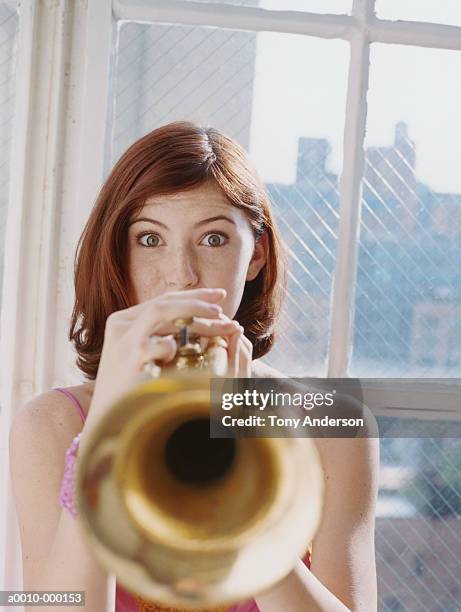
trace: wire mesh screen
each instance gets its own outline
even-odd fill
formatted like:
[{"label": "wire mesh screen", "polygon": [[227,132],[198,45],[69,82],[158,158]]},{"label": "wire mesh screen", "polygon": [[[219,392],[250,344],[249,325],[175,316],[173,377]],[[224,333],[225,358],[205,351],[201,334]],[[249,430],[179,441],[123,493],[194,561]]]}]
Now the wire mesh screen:
[{"label": "wire mesh screen", "polygon": [[[12,124],[14,105],[14,89],[15,85],[14,72],[16,43],[18,27],[18,18],[17,13],[3,3],[0,3],[0,122],[0,289],[3,283],[5,231],[7,215],[10,171],[10,160],[12,129]],[[0,290],[0,308],[2,300],[1,289]]]},{"label": "wire mesh screen", "polygon": [[[362,198],[362,212],[359,247],[352,368],[353,376],[440,377],[459,377],[461,370],[461,184],[458,179],[460,146],[458,106],[461,102],[461,88],[456,83],[456,75],[461,68],[461,54],[435,50],[373,45],[370,84],[369,141],[381,139],[379,127],[399,116],[408,119],[395,122],[392,144],[367,146]],[[442,98],[438,93],[443,87],[446,93]],[[403,78],[412,74],[411,84]],[[382,95],[386,91],[385,104]]]},{"label": "wire mesh screen", "polygon": [[[461,256],[461,185],[458,180],[459,136],[456,132],[459,122],[457,109],[461,100],[461,88],[451,79],[461,68],[461,55],[437,50],[378,45],[372,45],[364,175],[363,179],[351,375],[366,377],[460,377]],[[442,612],[460,610],[461,556],[461,446],[458,439],[423,437],[419,438],[381,438],[381,476],[376,527],[376,544],[379,610],[402,612],[422,610]],[[395,427],[402,427],[401,420],[395,419]]]},{"label": "wire mesh screen", "polygon": [[458,439],[450,438],[399,438],[383,438],[381,442],[381,470],[376,525],[376,551],[378,582],[379,610],[403,612],[423,611],[438,612],[454,612],[460,610],[461,587],[461,448]]},{"label": "wire mesh screen", "polygon": [[301,138],[299,142],[296,181],[290,186],[267,184],[290,256],[289,273],[289,290],[287,294],[287,305],[280,322],[281,341],[276,349],[277,366],[281,371],[285,371],[288,355],[292,356],[291,373],[300,376],[308,370],[314,376],[325,376],[329,332],[328,328],[330,297],[334,271],[339,213],[339,194],[338,177],[326,169],[326,162],[329,152],[329,144],[325,139]]},{"label": "wire mesh screen", "polygon": [[[243,32],[206,27],[192,27],[119,23],[112,70],[112,117],[110,147],[107,154],[106,171],[135,140],[155,128],[176,120],[190,120],[218,128],[237,141],[249,152],[258,171],[266,165],[264,180],[272,201],[277,222],[289,251],[290,263],[289,288],[275,346],[264,360],[271,365],[290,375],[325,375],[328,340],[328,322],[338,220],[338,174],[328,168],[332,146],[325,137],[314,137],[319,108],[329,106],[333,138],[339,143],[341,139],[345,101],[345,87],[341,95],[333,95],[334,83],[346,81],[348,56],[345,43],[278,34]],[[299,64],[304,56],[310,63],[303,80],[299,78]],[[284,83],[267,79],[268,73],[284,72]],[[269,180],[280,173],[280,168],[284,169],[286,181]],[[322,49],[326,51],[324,60],[320,60]],[[313,113],[305,113],[311,104]],[[312,137],[299,136],[304,132]]]},{"label": "wire mesh screen", "polygon": [[121,26],[118,32],[118,48],[114,87],[114,122],[112,159],[117,159],[136,138],[156,127],[186,117],[192,120],[226,127],[228,135],[248,146],[251,111],[251,85],[253,81],[256,36],[251,33],[224,31],[213,28],[201,28],[174,26],[158,26],[129,23]]}]

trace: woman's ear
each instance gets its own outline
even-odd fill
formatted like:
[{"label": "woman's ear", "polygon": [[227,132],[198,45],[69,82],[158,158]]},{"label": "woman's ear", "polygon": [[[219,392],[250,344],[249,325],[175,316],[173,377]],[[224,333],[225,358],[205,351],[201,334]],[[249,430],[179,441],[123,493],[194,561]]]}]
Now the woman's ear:
[{"label": "woman's ear", "polygon": [[251,281],[255,279],[265,264],[267,259],[269,245],[267,231],[265,231],[255,243],[254,252],[249,264],[246,279],[247,281]]}]

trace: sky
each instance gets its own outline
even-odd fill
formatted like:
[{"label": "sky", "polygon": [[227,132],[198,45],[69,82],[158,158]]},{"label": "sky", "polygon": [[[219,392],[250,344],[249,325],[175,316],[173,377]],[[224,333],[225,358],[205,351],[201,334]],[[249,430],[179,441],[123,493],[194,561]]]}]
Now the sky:
[{"label": "sky", "polygon": [[[295,179],[297,139],[301,137],[327,138],[333,147],[327,164],[328,170],[339,173],[342,165],[342,147],[349,59],[349,46],[345,41],[321,39],[305,36],[264,32],[258,34],[250,153],[264,181],[290,183]],[[373,44],[371,48],[367,122],[365,146],[388,146],[393,143],[395,123],[405,121],[408,125],[409,137],[414,141],[416,150],[416,172],[419,180],[427,184],[435,191],[461,193],[461,123],[459,110],[461,106],[461,51],[420,48],[401,45]],[[389,19],[436,20],[454,25],[461,25],[461,0],[377,0],[377,16]],[[274,0],[265,0],[259,4],[267,8],[285,8],[317,11],[328,4],[334,10],[347,10],[348,0]]]}]

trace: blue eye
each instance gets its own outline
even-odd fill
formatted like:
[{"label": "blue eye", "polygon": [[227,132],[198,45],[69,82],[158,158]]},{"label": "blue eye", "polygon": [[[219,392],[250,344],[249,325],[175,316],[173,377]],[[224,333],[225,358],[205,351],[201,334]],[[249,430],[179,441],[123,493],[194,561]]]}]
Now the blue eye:
[{"label": "blue eye", "polygon": [[[157,234],[151,233],[138,234],[137,239],[140,244],[145,247],[155,247],[159,245],[159,237]],[[148,239],[146,241],[142,241],[143,237]]]},{"label": "blue eye", "polygon": [[[225,243],[227,238],[228,238],[226,234],[213,232],[213,233],[206,234],[205,239],[207,239],[211,238],[213,240],[209,240],[207,245],[205,246],[216,247],[223,246]],[[219,240],[222,239],[222,241]]]}]

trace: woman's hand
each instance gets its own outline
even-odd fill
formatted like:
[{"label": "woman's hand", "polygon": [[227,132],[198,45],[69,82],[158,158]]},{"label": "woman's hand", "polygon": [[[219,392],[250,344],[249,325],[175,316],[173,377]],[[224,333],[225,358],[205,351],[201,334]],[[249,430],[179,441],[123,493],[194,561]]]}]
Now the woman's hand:
[{"label": "woman's hand", "polygon": [[244,330],[243,326],[239,325],[239,329],[235,330],[228,338],[228,377],[245,378],[249,378],[252,374],[252,354],[253,346],[249,339],[244,334]]},{"label": "woman's hand", "polygon": [[172,360],[176,352],[176,342],[173,335],[179,331],[171,322],[176,318],[194,316],[194,322],[189,327],[190,332],[205,336],[221,335],[226,336],[236,331],[239,326],[237,322],[230,321],[228,317],[221,317],[222,309],[219,304],[227,294],[224,289],[201,289],[165,293],[153,299],[113,313],[107,319],[105,328],[104,341],[92,400],[87,422],[91,423],[117,399],[136,385],[139,381],[145,362],[153,359],[165,362]]},{"label": "woman's hand", "polygon": [[219,335],[228,338],[228,358],[229,368],[228,375],[244,377],[251,375],[252,346],[250,341],[244,337],[242,327],[223,313],[219,302],[223,300],[226,294],[225,289],[207,289],[203,288],[178,292],[170,292],[132,307],[115,312],[107,318],[103,345],[94,392],[86,426],[87,430],[96,419],[122,395],[139,383],[144,364],[148,361],[153,360],[166,364],[174,358],[177,350],[177,345],[173,334],[179,332],[172,322],[177,317],[195,317],[188,329],[204,338]]}]

